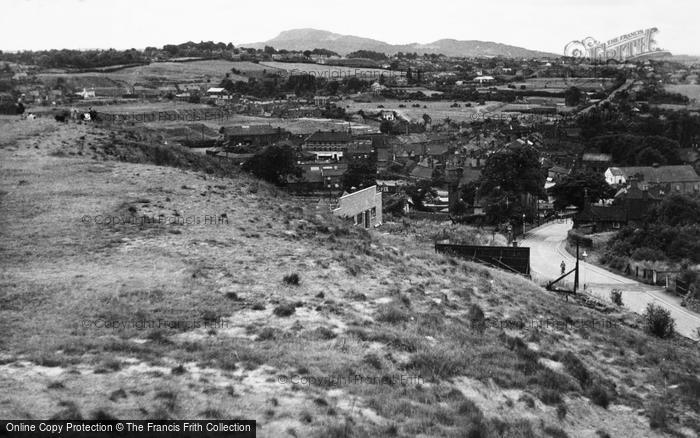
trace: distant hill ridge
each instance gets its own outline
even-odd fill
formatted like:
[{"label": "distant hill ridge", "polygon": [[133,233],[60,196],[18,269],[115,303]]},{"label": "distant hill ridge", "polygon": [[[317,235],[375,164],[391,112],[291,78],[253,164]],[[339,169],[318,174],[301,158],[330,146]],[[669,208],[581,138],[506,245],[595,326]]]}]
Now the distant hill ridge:
[{"label": "distant hill ridge", "polygon": [[533,50],[494,42],[473,40],[441,39],[428,44],[415,43],[396,45],[377,40],[350,35],[342,35],[328,31],[308,28],[303,29],[294,29],[281,32],[277,37],[264,42],[241,44],[241,46],[249,48],[262,48],[267,45],[276,49],[297,50],[302,51],[317,48],[328,49],[343,55],[359,50],[370,50],[392,55],[398,52],[425,54],[440,53],[449,56],[476,57],[493,56],[499,56],[515,58],[529,58],[561,56],[557,54]]}]

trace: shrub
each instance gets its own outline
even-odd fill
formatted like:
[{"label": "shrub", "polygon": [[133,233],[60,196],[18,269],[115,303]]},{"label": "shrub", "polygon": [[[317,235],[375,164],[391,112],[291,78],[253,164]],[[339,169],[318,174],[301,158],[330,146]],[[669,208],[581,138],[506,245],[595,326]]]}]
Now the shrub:
[{"label": "shrub", "polygon": [[622,291],[619,289],[617,289],[616,288],[611,290],[610,294],[610,298],[612,302],[618,306],[622,306],[623,305],[622,296]]},{"label": "shrub", "polygon": [[414,354],[411,358],[407,366],[408,369],[416,371],[421,376],[433,380],[443,379],[455,376],[462,372],[466,361],[460,355],[460,351],[443,346],[430,348]]},{"label": "shrub", "polygon": [[557,427],[552,426],[548,426],[544,428],[544,431],[545,435],[555,438],[568,438],[568,436],[565,431]]},{"label": "shrub", "polygon": [[671,317],[670,312],[662,307],[649,303],[642,317],[643,317],[645,329],[648,333],[661,338],[667,338],[673,335],[675,328],[675,322]]},{"label": "shrub", "polygon": [[649,261],[666,260],[667,258],[664,253],[660,250],[647,247],[640,247],[642,248],[637,248],[632,251],[631,256],[632,259],[642,261],[647,260]]},{"label": "shrub", "polygon": [[561,396],[559,392],[553,389],[545,388],[540,391],[538,395],[540,400],[544,403],[548,405],[556,405],[562,402]]},{"label": "shrub", "polygon": [[660,428],[662,429],[666,427],[667,423],[667,412],[666,407],[659,403],[654,403],[649,409],[650,428],[655,429]]},{"label": "shrub", "polygon": [[469,309],[467,317],[468,317],[471,329],[476,331],[480,333],[483,333],[486,327],[485,320],[485,316],[483,311],[477,304],[472,304]]},{"label": "shrub", "polygon": [[593,403],[606,409],[609,406],[610,400],[609,396],[606,390],[601,385],[597,384],[591,388],[588,395]]},{"label": "shrub", "polygon": [[389,305],[383,305],[379,310],[379,314],[377,317],[377,321],[387,322],[393,324],[404,322],[410,320],[410,313],[401,307],[396,304],[391,304]]},{"label": "shrub", "polygon": [[382,364],[381,359],[375,354],[373,353],[369,353],[364,356],[363,361],[364,362],[369,365],[376,369],[380,369],[382,368]]},{"label": "shrub", "polygon": [[298,286],[300,282],[300,277],[297,273],[293,273],[283,277],[283,281],[287,284],[289,285]]},{"label": "shrub", "polygon": [[564,419],[566,416],[568,411],[566,406],[563,402],[557,406],[557,411],[556,409],[557,416],[560,421]]},{"label": "shrub", "polygon": [[282,317],[286,317],[290,316],[295,313],[295,305],[292,303],[288,303],[286,304],[282,304],[276,307],[273,312],[275,316]]},{"label": "shrub", "polygon": [[186,373],[186,370],[182,364],[181,364],[177,366],[173,368],[172,367],[171,373],[174,375],[180,375]]},{"label": "shrub", "polygon": [[567,371],[575,378],[577,379],[580,384],[582,388],[586,388],[591,382],[591,378],[590,374],[585,366],[582,362],[573,352],[567,351],[563,358],[562,357],[562,362]]}]

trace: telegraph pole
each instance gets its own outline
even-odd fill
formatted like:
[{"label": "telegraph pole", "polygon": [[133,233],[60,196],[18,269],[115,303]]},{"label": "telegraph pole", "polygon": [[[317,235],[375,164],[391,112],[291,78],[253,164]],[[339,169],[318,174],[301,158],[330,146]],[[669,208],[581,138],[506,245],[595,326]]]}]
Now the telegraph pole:
[{"label": "telegraph pole", "polygon": [[575,271],[574,284],[573,289],[575,294],[577,292],[579,281],[579,240],[577,237],[576,242],[576,258]]}]

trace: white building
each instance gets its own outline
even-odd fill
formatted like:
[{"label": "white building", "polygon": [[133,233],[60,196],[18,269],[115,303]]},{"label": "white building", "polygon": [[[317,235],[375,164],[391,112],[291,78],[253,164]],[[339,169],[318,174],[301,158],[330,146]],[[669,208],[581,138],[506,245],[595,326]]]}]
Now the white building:
[{"label": "white building", "polygon": [[338,207],[333,210],[333,214],[340,217],[352,218],[355,225],[359,225],[368,228],[379,227],[382,223],[382,193],[377,190],[377,185],[372,186],[349,194],[345,194],[338,199]]}]

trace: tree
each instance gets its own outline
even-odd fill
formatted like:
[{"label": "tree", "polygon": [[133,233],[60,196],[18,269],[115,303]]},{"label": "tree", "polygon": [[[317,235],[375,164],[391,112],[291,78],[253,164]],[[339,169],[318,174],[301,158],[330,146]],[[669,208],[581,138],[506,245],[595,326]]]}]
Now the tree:
[{"label": "tree", "polygon": [[487,194],[499,186],[503,192],[527,193],[539,196],[544,195],[544,187],[545,177],[540,165],[538,152],[529,145],[519,145],[502,149],[497,151],[487,158],[480,181],[480,193]]},{"label": "tree", "polygon": [[538,152],[529,145],[511,145],[510,147],[499,150],[488,157],[479,180],[479,195],[485,205],[486,214],[489,221],[498,222],[529,213],[533,197],[538,198],[544,195],[544,187],[545,177],[540,165]]},{"label": "tree", "polygon": [[343,175],[342,184],[344,190],[348,191],[354,187],[358,189],[366,188],[376,184],[377,167],[374,161],[366,160],[356,160],[349,163],[347,172]]},{"label": "tree", "polygon": [[614,191],[607,183],[603,175],[590,171],[578,170],[566,176],[552,188],[552,193],[555,199],[554,208],[560,210],[569,205],[574,205],[583,210],[586,194],[588,197],[588,202],[592,203],[602,199],[606,199],[614,196]]},{"label": "tree", "polygon": [[384,134],[387,134],[391,133],[393,126],[392,122],[387,120],[385,120],[381,122],[380,127],[380,132]]},{"label": "tree", "polygon": [[437,192],[432,190],[430,181],[420,181],[413,185],[406,188],[406,194],[411,197],[415,208],[420,211],[422,211],[425,209],[424,204],[426,197],[431,196],[437,196]]},{"label": "tree", "polygon": [[567,106],[578,106],[581,102],[582,96],[582,92],[576,87],[571,87],[564,91],[565,102]]},{"label": "tree", "polygon": [[301,176],[301,171],[297,164],[296,154],[290,147],[273,145],[266,148],[244,163],[243,170],[247,171],[260,178],[277,185],[285,185],[289,176]]}]

